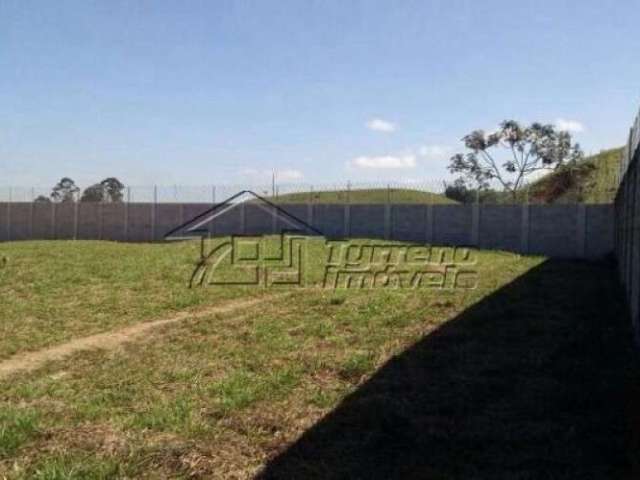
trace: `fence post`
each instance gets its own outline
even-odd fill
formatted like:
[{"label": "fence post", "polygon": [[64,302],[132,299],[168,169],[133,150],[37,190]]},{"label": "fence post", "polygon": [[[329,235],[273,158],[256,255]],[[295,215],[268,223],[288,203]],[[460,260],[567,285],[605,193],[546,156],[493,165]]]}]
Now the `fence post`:
[{"label": "fence post", "polygon": [[52,202],[51,203],[51,235],[52,239],[56,239],[57,234],[56,230],[56,225],[57,221],[56,216],[56,202],[54,201]]},{"label": "fence post", "polygon": [[29,221],[29,239],[32,240],[34,239],[34,219],[35,197],[35,192],[34,188],[31,188],[31,200],[30,204]]},{"label": "fence post", "polygon": [[433,204],[426,204],[425,213],[425,243],[429,244],[433,244],[434,232],[434,221],[433,208]]},{"label": "fence post", "polygon": [[79,192],[76,192],[74,202],[74,214],[73,235],[73,240],[77,240],[79,227],[79,221],[78,223],[79,217]]},{"label": "fence post", "polygon": [[158,186],[154,185],[153,190],[153,200],[151,208],[151,242],[155,241],[156,237],[156,221],[157,211],[156,213],[157,205],[157,187]]},{"label": "fence post", "polygon": [[126,188],[126,196],[124,208],[124,237],[125,241],[129,241],[129,215],[130,193],[130,188],[128,185]]},{"label": "fence post", "polygon": [[271,228],[274,235],[278,233],[277,230],[278,217],[277,212],[276,210],[272,208],[271,211],[272,222]]},{"label": "fence post", "polygon": [[471,221],[470,242],[472,246],[479,246],[479,237],[480,215],[479,190],[476,191],[475,201],[472,205],[472,217]]},{"label": "fence post", "polygon": [[[271,225],[272,233],[275,234],[277,233],[278,213],[276,209],[274,208],[270,208],[271,214]],[[277,199],[273,198],[275,199],[272,199],[274,204],[277,204]]]},{"label": "fence post", "polygon": [[387,193],[386,200],[384,208],[384,239],[388,241],[391,237],[391,213],[390,190],[390,185],[387,185]]},{"label": "fence post", "polygon": [[349,238],[351,230],[350,225],[351,227],[350,216],[350,194],[351,186],[350,182],[347,182],[346,197],[346,202],[344,206],[344,216],[343,235]]},{"label": "fence post", "polygon": [[99,240],[103,240],[104,234],[104,200],[103,198],[98,202],[99,212]]},{"label": "fence post", "polygon": [[[212,206],[213,208],[216,204],[216,189],[215,185],[211,185],[211,193]],[[208,223],[208,236],[211,237],[215,234],[215,221]]]},{"label": "fence post", "polygon": [[12,193],[12,187],[9,187],[8,193],[9,193],[8,197],[7,208],[7,240],[10,241],[11,239],[11,206],[13,194]]},{"label": "fence post", "polygon": [[521,253],[525,254],[529,253],[529,246],[530,224],[530,205],[527,200],[521,205],[521,242],[520,247]]},{"label": "fence post", "polygon": [[307,222],[309,225],[313,225],[313,188],[312,184],[309,188],[309,200],[307,206]]},{"label": "fence post", "polygon": [[579,258],[584,258],[586,254],[586,205],[583,203],[578,203],[576,215],[577,215],[576,230],[576,253]]}]

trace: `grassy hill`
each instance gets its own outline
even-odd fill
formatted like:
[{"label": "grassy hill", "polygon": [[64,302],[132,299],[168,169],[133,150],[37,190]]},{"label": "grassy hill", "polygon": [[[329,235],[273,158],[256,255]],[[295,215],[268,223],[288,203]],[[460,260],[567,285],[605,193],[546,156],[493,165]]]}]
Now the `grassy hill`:
[{"label": "grassy hill", "polygon": [[[543,176],[531,184],[529,191],[529,201],[536,203],[612,203],[615,195],[622,148],[612,148],[587,157],[576,166],[563,168]],[[475,201],[475,195],[472,190],[468,198],[461,198],[457,201],[442,194],[405,188],[371,188],[365,189],[322,191],[307,191],[281,194],[276,197],[266,197],[270,200],[280,204],[307,203],[311,200],[317,204],[339,204],[348,202],[354,204],[383,204],[388,201],[394,204],[455,204]],[[513,203],[513,197],[505,192],[489,191],[481,194],[481,203]],[[522,190],[517,196],[517,202],[524,202],[527,194]]]},{"label": "grassy hill", "polygon": [[549,203],[573,203],[577,202],[594,203],[612,203],[617,189],[617,180],[622,148],[613,148],[615,149],[604,150],[597,154],[587,157],[575,167],[562,169],[544,176],[532,184],[529,192],[531,201]]},{"label": "grassy hill", "polygon": [[321,191],[290,193],[278,195],[277,198],[269,197],[269,200],[279,203],[307,203],[311,198],[314,203],[327,204],[345,203],[348,202],[354,204],[382,204],[388,201],[397,204],[454,204],[459,202],[452,200],[441,194],[404,188],[373,188],[371,189],[365,189],[326,191]]}]

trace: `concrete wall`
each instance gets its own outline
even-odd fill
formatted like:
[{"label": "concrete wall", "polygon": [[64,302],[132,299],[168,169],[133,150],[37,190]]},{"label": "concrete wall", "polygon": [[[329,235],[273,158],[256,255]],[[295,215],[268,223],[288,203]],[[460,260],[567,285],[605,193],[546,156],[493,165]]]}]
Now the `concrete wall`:
[{"label": "concrete wall", "polygon": [[[615,200],[615,249],[620,279],[626,294],[629,309],[636,336],[636,342],[640,347],[640,184],[640,149],[636,149],[634,153],[629,155],[623,162],[626,169]],[[633,150],[629,147],[629,153]]]},{"label": "concrete wall", "polygon": [[[385,205],[300,204],[283,206],[288,212],[309,223],[330,237],[361,237],[411,241],[443,245],[474,246],[487,249],[498,249],[563,258],[599,258],[611,252],[614,246],[614,209],[612,205],[414,205]],[[210,208],[211,204],[150,203],[95,204],[91,203],[49,204],[17,203],[0,203],[0,240],[53,239],[96,239],[139,242],[161,240],[166,232]],[[216,220],[209,228],[212,235],[247,234],[268,234],[289,228],[281,219],[250,203],[230,211]]]}]

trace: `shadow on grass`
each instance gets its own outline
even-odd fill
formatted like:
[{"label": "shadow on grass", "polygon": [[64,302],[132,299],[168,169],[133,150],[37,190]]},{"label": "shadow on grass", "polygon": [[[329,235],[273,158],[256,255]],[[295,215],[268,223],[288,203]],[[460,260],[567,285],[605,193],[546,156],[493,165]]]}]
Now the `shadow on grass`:
[{"label": "shadow on grass", "polygon": [[562,478],[601,479],[631,478],[629,395],[631,386],[638,379],[637,360],[631,346],[630,328],[612,266],[604,263],[547,261],[472,307],[391,360],[340,405],[269,462],[257,478],[262,479],[396,479],[477,479],[558,479]]}]

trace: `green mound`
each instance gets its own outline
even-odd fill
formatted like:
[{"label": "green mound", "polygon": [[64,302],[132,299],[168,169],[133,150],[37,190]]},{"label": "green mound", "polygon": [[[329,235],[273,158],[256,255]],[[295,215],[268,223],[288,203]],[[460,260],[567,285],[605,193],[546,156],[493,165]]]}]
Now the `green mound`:
[{"label": "green mound", "polygon": [[275,197],[268,197],[269,200],[279,203],[306,203],[311,202],[319,204],[339,204],[343,203],[364,204],[383,204],[388,202],[396,204],[456,204],[457,202],[448,198],[444,195],[425,191],[416,190],[405,188],[373,188],[371,189],[337,190],[333,191],[312,191],[282,194]]},{"label": "green mound", "polygon": [[617,188],[617,182],[622,148],[613,148],[615,149],[604,150],[597,154],[587,157],[575,166],[562,168],[541,178],[532,184],[529,192],[530,198],[533,202],[554,203],[574,203],[578,202],[591,203],[609,203],[613,202]]}]

